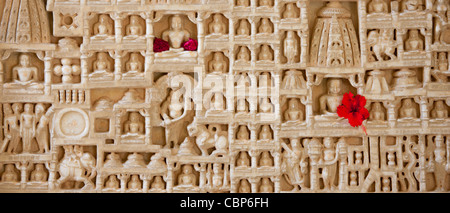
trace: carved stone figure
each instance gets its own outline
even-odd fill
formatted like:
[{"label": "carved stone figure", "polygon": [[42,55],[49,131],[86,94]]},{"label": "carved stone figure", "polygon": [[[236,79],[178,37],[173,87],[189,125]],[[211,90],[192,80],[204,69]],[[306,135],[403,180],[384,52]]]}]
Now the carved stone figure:
[{"label": "carved stone figure", "polygon": [[74,83],[73,76],[74,75],[80,75],[81,73],[81,69],[79,65],[72,65],[72,60],[68,58],[64,58],[60,60],[62,65],[59,65],[55,66],[54,71],[54,72],[57,76],[61,76],[62,74],[62,83]]},{"label": "carved stone figure", "polygon": [[2,146],[0,151],[3,152],[11,153],[13,152],[17,152],[17,147],[19,144],[21,139],[21,135],[19,127],[20,115],[19,109],[19,105],[17,104],[13,104],[12,109],[9,104],[3,104],[4,112],[4,126],[3,124],[5,138],[4,138]]},{"label": "carved stone figure", "polygon": [[447,118],[448,116],[448,111],[443,100],[439,100],[435,102],[435,106],[431,111],[431,117],[434,118],[438,119]]},{"label": "carved stone figure", "polygon": [[294,190],[299,190],[299,186],[302,190],[305,186],[305,177],[307,170],[307,161],[305,160],[306,154],[300,142],[300,139],[292,138],[290,141],[290,147],[285,143],[280,143],[284,150],[282,153],[282,159],[281,168],[283,175],[286,179],[288,183],[294,186]]},{"label": "carved stone figure", "polygon": [[96,160],[91,154],[87,152],[83,152],[82,146],[77,145],[73,146],[69,145],[67,146],[63,146],[64,150],[64,156],[60,163],[57,166],[57,170],[60,174],[60,178],[56,181],[56,185],[59,186],[67,181],[81,181],[84,183],[84,187],[81,189],[92,189],[94,186],[92,179],[97,175],[96,163],[95,165]]},{"label": "carved stone figure", "polygon": [[138,175],[132,175],[131,178],[130,182],[128,184],[128,189],[131,190],[138,190],[142,189],[142,184],[140,180]]},{"label": "carved stone figure", "polygon": [[105,189],[115,190],[119,189],[120,184],[118,180],[116,175],[110,175],[106,183],[105,184]]},{"label": "carved stone figure", "polygon": [[270,157],[270,155],[268,151],[264,151],[266,152],[262,152],[261,157],[259,161],[259,166],[266,167],[271,167],[275,164],[273,164],[273,160]]},{"label": "carved stone figure", "polygon": [[295,11],[295,8],[294,3],[288,3],[287,5],[286,3],[286,8],[284,12],[283,13],[283,17],[284,19],[291,18],[297,18],[298,16],[297,11]]},{"label": "carved stone figure", "polygon": [[213,15],[213,20],[209,25],[209,30],[210,34],[217,35],[221,35],[226,34],[226,31],[227,27],[223,20],[222,15],[217,13]]},{"label": "carved stone figure", "polygon": [[249,106],[248,102],[245,97],[238,97],[236,101],[236,113],[245,113],[249,112]]},{"label": "carved stone figure", "polygon": [[185,186],[196,186],[196,184],[197,178],[193,172],[193,168],[192,165],[188,164],[184,165],[183,165],[182,169],[182,173],[178,176],[178,185]]},{"label": "carved stone figure", "polygon": [[17,182],[19,181],[19,177],[18,173],[14,170],[14,165],[12,164],[6,164],[5,169],[2,175],[1,180],[3,182]]},{"label": "carved stone figure", "polygon": [[242,125],[238,127],[240,128],[239,129],[237,133],[237,137],[235,137],[239,140],[248,140],[250,139],[250,135],[248,131],[246,126]]},{"label": "carved stone figure", "polygon": [[400,109],[399,110],[399,118],[416,118],[418,117],[416,108],[415,108],[413,104],[413,100],[410,98],[406,98],[402,100],[402,105]]},{"label": "carved stone figure", "polygon": [[241,46],[239,49],[239,51],[237,55],[237,59],[236,62],[249,62],[250,60],[250,54],[248,48],[244,46]]},{"label": "carved stone figure", "polygon": [[333,139],[330,137],[325,137],[323,140],[324,147],[323,154],[323,159],[324,167],[322,171],[322,176],[324,184],[325,189],[329,189],[333,190],[335,186],[334,185],[334,181],[336,172],[337,164],[335,163],[337,158],[337,154],[335,148]]},{"label": "carved stone figure", "polygon": [[440,52],[438,55],[438,70],[442,71],[446,71],[449,70],[449,63],[445,52]]},{"label": "carved stone figure", "polygon": [[272,186],[269,178],[266,177],[262,179],[262,182],[260,187],[259,190],[260,193],[272,193],[274,191],[273,186]]},{"label": "carved stone figure", "polygon": [[239,21],[239,25],[236,31],[236,35],[241,36],[249,36],[250,34],[250,25],[246,19],[242,19]]},{"label": "carved stone figure", "polygon": [[188,133],[190,137],[196,137],[196,143],[198,147],[199,147],[201,151],[203,156],[209,155],[208,154],[207,150],[213,147],[217,149],[211,154],[221,154],[225,153],[228,147],[228,142],[227,133],[219,127],[214,127],[217,129],[213,132],[212,128],[207,128],[203,125],[198,125],[194,122],[190,123],[187,128],[188,129]]},{"label": "carved stone figure", "polygon": [[182,50],[182,46],[181,45],[190,38],[190,34],[187,30],[183,29],[183,23],[181,18],[180,15],[173,15],[169,20],[169,22],[170,28],[162,33],[162,39],[169,42],[171,48],[177,50]]},{"label": "carved stone figure", "polygon": [[292,31],[288,31],[287,34],[287,36],[284,41],[284,54],[287,59],[287,63],[295,63],[297,55],[299,54],[298,41],[296,37],[295,39],[294,32]]},{"label": "carved stone figure", "polygon": [[31,153],[32,151],[32,145],[33,139],[36,135],[36,117],[34,113],[33,112],[33,105],[28,103],[24,105],[24,112],[21,114],[20,119],[20,133],[22,137],[23,147],[23,152],[26,153]]},{"label": "carved stone figure", "polygon": [[383,110],[380,102],[376,102],[372,104],[372,109],[370,111],[369,120],[374,121],[384,121],[385,119],[385,114]]},{"label": "carved stone figure", "polygon": [[26,54],[21,54],[19,57],[19,64],[13,67],[12,70],[12,82],[10,83],[6,83],[4,86],[7,88],[23,88],[38,89],[42,89],[43,85],[38,83],[39,79],[38,72],[38,67],[32,65],[30,55]]},{"label": "carved stone figure", "polygon": [[151,185],[151,189],[158,190],[164,190],[165,188],[165,182],[164,184],[163,180],[161,176],[156,176],[154,179],[153,183]]},{"label": "carved stone figure", "polygon": [[397,58],[394,52],[396,48],[396,42],[393,37],[393,30],[387,29],[382,29],[378,30],[374,30],[370,31],[367,37],[367,41],[368,45],[372,50],[372,51],[375,55],[377,61],[383,61],[385,60],[385,56],[389,56],[389,60],[393,60]]},{"label": "carved stone figure", "polygon": [[422,4],[422,0],[404,0],[403,3],[403,7],[405,12],[411,12],[418,11],[420,8]]},{"label": "carved stone figure", "polygon": [[259,6],[265,6],[270,7],[272,4],[272,0],[259,0]]},{"label": "carved stone figure", "polygon": [[388,13],[388,4],[383,0],[372,0],[368,5],[368,12],[369,14],[376,13]]},{"label": "carved stone figure", "polygon": [[435,16],[436,16],[434,20],[435,24],[434,29],[434,42],[436,43],[440,43],[444,40],[444,36],[442,36],[442,31],[444,28],[445,23],[448,23],[448,18],[447,12],[449,8],[449,4],[447,0],[436,0],[433,6],[433,10],[436,11]]},{"label": "carved stone figure", "polygon": [[236,162],[236,166],[239,167],[249,167],[250,165],[250,160],[247,152],[243,151],[241,152],[240,152],[239,156]]},{"label": "carved stone figure", "polygon": [[261,24],[258,29],[258,33],[266,33],[268,34],[273,33],[273,28],[268,18],[262,18],[261,20]]},{"label": "carved stone figure", "polygon": [[249,6],[249,0],[237,0],[236,2],[236,6],[240,6],[247,7]]},{"label": "carved stone figure", "polygon": [[113,26],[111,22],[110,24],[110,18],[105,14],[101,14],[99,17],[99,21],[95,24],[93,29],[94,31],[94,35],[99,36],[108,36],[113,34]]},{"label": "carved stone figure", "polygon": [[129,115],[129,120],[124,123],[124,133],[127,135],[136,135],[143,134],[144,130],[144,125],[140,118],[141,118],[138,112],[131,112]]},{"label": "carved stone figure", "polygon": [[271,51],[270,52],[270,48],[267,44],[263,44],[261,47],[260,52],[258,56],[258,60],[263,61],[272,61],[273,59],[273,55]]},{"label": "carved stone figure", "polygon": [[227,71],[227,63],[224,58],[225,57],[222,52],[215,52],[213,55],[213,60],[209,62],[209,69],[210,73],[226,73]]},{"label": "carved stone figure", "polygon": [[113,77],[112,68],[111,62],[107,59],[107,53],[103,52],[101,52],[97,54],[97,59],[94,61],[93,66],[93,73],[90,74],[91,77]]},{"label": "carved stone figure", "polygon": [[422,51],[424,48],[424,44],[423,40],[419,37],[419,31],[416,29],[412,29],[414,30],[409,30],[408,38],[405,42],[405,50],[408,51]]},{"label": "carved stone figure", "polygon": [[172,89],[167,97],[167,98],[163,103],[161,107],[161,115],[164,120],[176,119],[182,116],[184,111],[184,107],[185,103],[184,96],[185,89],[181,88],[176,88]]},{"label": "carved stone figure", "polygon": [[144,32],[143,28],[140,24],[139,21],[139,17],[135,15],[131,15],[133,16],[130,16],[130,22],[128,26],[126,28],[126,36],[133,36],[131,37],[141,36]]},{"label": "carved stone figure", "polygon": [[327,83],[328,93],[324,95],[321,96],[319,100],[320,104],[320,112],[325,115],[329,114],[333,114],[337,112],[337,107],[341,104],[342,100],[342,81],[339,79],[329,79]]},{"label": "carved stone figure", "polygon": [[272,135],[269,125],[263,125],[261,129],[261,131],[259,135],[259,139],[262,140],[270,140],[272,139]]},{"label": "carved stone figure", "polygon": [[31,172],[30,179],[30,181],[39,182],[46,182],[48,177],[48,175],[44,168],[44,164],[40,163],[35,165],[35,169]]},{"label": "carved stone figure", "polygon": [[274,107],[272,103],[270,101],[268,97],[263,97],[265,98],[262,98],[261,102],[259,106],[260,106],[260,112],[265,113],[272,113],[273,111],[273,107]]},{"label": "carved stone figure", "polygon": [[49,108],[45,112],[45,107],[42,103],[38,103],[35,107],[35,118],[37,123],[36,128],[36,141],[38,145],[39,149],[39,153],[49,152],[49,144],[50,138],[49,131],[49,127],[48,125],[50,121],[50,117],[51,117],[54,111],[54,110],[53,106]]},{"label": "carved stone figure", "polygon": [[288,100],[288,107],[284,113],[284,119],[287,121],[300,121],[304,119],[304,112],[300,108],[298,99],[292,98]]},{"label": "carved stone figure", "polygon": [[139,54],[137,53],[131,53],[130,56],[130,58],[126,64],[126,68],[127,72],[126,75],[133,75],[131,74],[137,75],[141,73],[142,73],[143,69],[143,65],[142,64],[139,60]]},{"label": "carved stone figure", "polygon": [[240,183],[239,186],[238,193],[251,193],[251,188],[250,184],[247,179],[243,179],[238,183]]}]

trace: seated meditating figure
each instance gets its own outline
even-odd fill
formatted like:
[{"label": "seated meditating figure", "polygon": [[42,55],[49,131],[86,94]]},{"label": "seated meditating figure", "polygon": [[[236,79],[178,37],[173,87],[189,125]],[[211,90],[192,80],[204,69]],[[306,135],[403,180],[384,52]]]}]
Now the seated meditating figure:
[{"label": "seated meditating figure", "polygon": [[219,187],[223,186],[224,176],[224,171],[222,169],[221,165],[217,163],[214,163],[213,166],[212,186],[215,187]]},{"label": "seated meditating figure", "polygon": [[236,101],[236,112],[239,113],[245,113],[249,112],[249,104],[245,97],[238,97]]},{"label": "seated meditating figure", "polygon": [[153,190],[164,190],[165,188],[165,182],[164,184],[163,180],[161,176],[156,176],[155,175],[154,180],[150,187]]},{"label": "seated meditating figure", "polygon": [[109,79],[113,78],[112,68],[112,64],[111,63],[107,58],[107,53],[103,52],[101,52],[97,54],[97,59],[94,61],[93,66],[93,73],[89,74],[90,79],[91,78],[100,79]]},{"label": "seated meditating figure", "polygon": [[1,180],[3,182],[18,182],[19,180],[19,176],[15,170],[14,169],[14,165],[12,164],[6,164],[5,169],[2,175]]},{"label": "seated meditating figure", "polygon": [[386,120],[385,119],[385,114],[383,110],[380,102],[375,102],[374,104],[373,102],[372,108],[370,112],[369,119],[371,121],[375,121],[377,122]]},{"label": "seated meditating figure", "polygon": [[260,187],[259,190],[260,193],[272,193],[274,189],[270,182],[269,178],[265,177],[266,178],[262,178],[262,182]]},{"label": "seated meditating figure", "polygon": [[211,100],[210,109],[209,107],[208,111],[223,111],[225,109],[225,105],[224,96],[221,92],[215,92],[212,97]]},{"label": "seated meditating figure", "polygon": [[217,13],[213,15],[213,20],[209,25],[209,33],[212,35],[222,35],[226,34],[226,29],[227,29],[226,25],[223,20],[222,15]]},{"label": "seated meditating figure", "polygon": [[178,118],[183,115],[185,102],[184,99],[184,89],[180,87],[176,88],[173,88],[170,92],[165,101],[162,103],[161,108],[161,117],[165,120],[169,120]]},{"label": "seated meditating figure", "polygon": [[248,180],[247,179],[243,179],[240,181],[239,190],[238,188],[238,193],[251,193],[251,186]]},{"label": "seated meditating figure", "polygon": [[286,5],[286,9],[283,13],[283,18],[285,19],[294,18],[298,18],[298,14],[296,10],[295,12],[295,8],[294,3],[289,3],[287,4]]},{"label": "seated meditating figure", "polygon": [[227,64],[224,58],[225,58],[224,54],[221,52],[215,52],[213,55],[213,60],[209,62],[209,72],[212,73],[218,74],[227,72]]},{"label": "seated meditating figure", "polygon": [[448,117],[448,111],[445,105],[443,100],[439,100],[435,102],[435,106],[432,110],[431,113],[431,117],[437,119],[443,119]]},{"label": "seated meditating figure", "polygon": [[40,163],[38,164],[36,164],[35,170],[31,172],[31,175],[30,180],[34,182],[46,182],[48,177],[48,175],[44,168],[44,164]]},{"label": "seated meditating figure", "polygon": [[269,125],[263,125],[260,133],[259,134],[259,140],[270,140],[272,139],[272,135]]},{"label": "seated meditating figure", "polygon": [[438,63],[437,62],[438,66],[437,66],[439,71],[448,71],[449,69],[449,62],[446,56],[446,53],[444,52],[439,52],[438,55],[438,61],[437,59]]},{"label": "seated meditating figure", "polygon": [[262,33],[267,34],[273,33],[273,29],[268,18],[262,18],[261,20],[261,24],[258,29],[258,33]]},{"label": "seated meditating figure", "polygon": [[138,175],[132,175],[131,178],[130,182],[128,184],[128,189],[131,190],[135,191],[137,190],[141,190],[142,188],[142,184],[140,180]]},{"label": "seated meditating figure", "polygon": [[270,155],[268,151],[264,151],[263,153],[262,151],[261,157],[259,161],[259,166],[262,167],[272,167],[273,165],[273,161],[270,157]]},{"label": "seated meditating figure", "polygon": [[124,132],[126,136],[131,136],[142,135],[144,131],[144,125],[138,112],[131,112],[129,115],[129,120],[124,123]]},{"label": "seated meditating figure", "polygon": [[196,186],[196,177],[194,173],[193,174],[193,169],[192,165],[187,164],[182,166],[182,172],[178,177],[178,186],[186,186],[191,187]]},{"label": "seated meditating figure", "polygon": [[126,28],[126,38],[136,38],[139,36],[143,35],[144,31],[143,28],[139,22],[139,17],[136,15],[132,15],[130,18],[130,22]]},{"label": "seated meditating figure", "polygon": [[239,21],[239,25],[236,31],[236,35],[239,36],[249,36],[250,34],[250,25],[246,19],[242,19]]},{"label": "seated meditating figure", "polygon": [[249,167],[250,165],[250,160],[247,152],[243,151],[241,152],[240,152],[239,156],[236,162],[236,166],[239,167]]},{"label": "seated meditating figure", "polygon": [[110,20],[107,14],[101,14],[97,23],[96,24],[95,23],[93,28],[94,32],[93,31],[94,37],[104,38],[113,35],[113,26],[111,22],[110,24]]},{"label": "seated meditating figure", "polygon": [[187,41],[190,37],[190,33],[186,30],[183,29],[183,25],[182,18],[178,15],[173,15],[169,20],[169,22],[170,28],[162,33],[162,39],[169,42],[170,48],[170,50],[175,51],[183,51],[182,44]]},{"label": "seated meditating figure", "polygon": [[259,103],[260,112],[263,113],[272,113],[274,108],[273,104],[270,101],[268,97],[263,97],[265,98],[262,98],[260,105]]},{"label": "seated meditating figure", "polygon": [[329,79],[327,83],[328,93],[324,95],[323,95],[319,98],[320,108],[320,113],[324,115],[338,116],[337,115],[337,107],[341,104],[343,96],[342,93],[342,83],[341,79]]},{"label": "seated meditating figure", "polygon": [[399,118],[403,118],[410,119],[416,118],[418,117],[416,108],[415,108],[413,104],[413,100],[411,98],[407,98],[402,100],[402,105],[400,109],[399,110]]},{"label": "seated meditating figure", "polygon": [[368,12],[369,14],[382,13],[388,13],[388,4],[384,1],[386,0],[372,0],[368,5]]},{"label": "seated meditating figure", "polygon": [[273,61],[273,54],[271,53],[269,45],[265,44],[261,46],[261,48],[260,52],[258,56],[259,61]]},{"label": "seated meditating figure", "polygon": [[409,36],[407,40],[405,42],[405,50],[408,51],[423,51],[424,49],[424,44],[423,40],[419,37],[419,31],[416,29],[414,29],[409,31]]},{"label": "seated meditating figure", "polygon": [[5,88],[28,89],[42,89],[44,88],[43,84],[39,84],[38,68],[37,67],[32,65],[30,56],[27,54],[21,54],[19,57],[19,64],[13,67],[12,70],[12,82],[10,83],[5,83],[4,86]]},{"label": "seated meditating figure", "polygon": [[243,46],[242,45],[239,49],[239,51],[237,55],[236,62],[242,63],[246,63],[250,61],[250,53],[247,47]]},{"label": "seated meditating figure", "polygon": [[242,125],[238,127],[240,128],[239,129],[237,133],[237,140],[250,140],[250,135],[248,131],[246,126]]},{"label": "seated meditating figure", "polygon": [[118,180],[116,175],[110,175],[106,183],[105,184],[105,189],[111,190],[115,190],[119,189],[120,184]]},{"label": "seated meditating figure", "polygon": [[288,107],[285,112],[284,114],[284,118],[287,122],[292,121],[299,121],[303,120],[304,116],[303,110],[300,107],[298,99],[292,98],[288,100]]},{"label": "seated meditating figure", "polygon": [[139,54],[137,53],[131,53],[130,55],[130,59],[127,61],[126,66],[126,70],[127,72],[123,74],[125,78],[126,77],[132,77],[143,76],[143,66],[140,60],[139,59]]}]

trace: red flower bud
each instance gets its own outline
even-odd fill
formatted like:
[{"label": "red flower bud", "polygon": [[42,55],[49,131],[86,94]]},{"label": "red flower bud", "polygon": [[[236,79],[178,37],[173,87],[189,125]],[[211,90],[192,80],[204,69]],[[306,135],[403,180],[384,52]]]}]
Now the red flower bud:
[{"label": "red flower bud", "polygon": [[195,39],[189,38],[189,40],[183,43],[183,46],[184,50],[191,51],[196,51],[198,46],[198,42]]}]

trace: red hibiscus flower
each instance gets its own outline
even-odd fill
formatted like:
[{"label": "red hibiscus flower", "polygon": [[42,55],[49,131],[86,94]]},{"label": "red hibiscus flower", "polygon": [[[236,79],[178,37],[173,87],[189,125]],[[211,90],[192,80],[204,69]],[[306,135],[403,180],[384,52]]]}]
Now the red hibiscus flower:
[{"label": "red hibiscus flower", "polygon": [[196,51],[198,46],[198,42],[195,39],[189,38],[189,40],[183,43],[183,46],[184,50],[191,51]]},{"label": "red hibiscus flower", "polygon": [[[369,116],[369,111],[365,108],[366,100],[364,96],[358,95],[354,95],[350,92],[343,95],[343,99],[341,105],[338,106],[337,111],[338,116],[348,119],[349,122],[352,127],[356,127],[361,126],[363,121],[367,119]],[[364,131],[365,131],[365,127],[363,126],[362,126]]]},{"label": "red hibiscus flower", "polygon": [[169,50],[169,46],[170,47],[168,42],[162,39],[156,38],[155,38],[153,46],[153,51],[156,52],[161,52]]}]

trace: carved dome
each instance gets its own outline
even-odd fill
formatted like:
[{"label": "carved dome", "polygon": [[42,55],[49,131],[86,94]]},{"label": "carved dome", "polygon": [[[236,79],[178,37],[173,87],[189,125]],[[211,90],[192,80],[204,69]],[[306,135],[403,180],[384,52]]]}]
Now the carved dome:
[{"label": "carved dome", "polygon": [[0,25],[0,42],[5,43],[50,43],[50,30],[48,17],[43,0],[35,0],[31,1],[27,0],[8,0],[5,4]]},{"label": "carved dome", "polygon": [[319,16],[315,26],[311,43],[311,65],[322,67],[355,67],[360,66],[360,52],[358,44],[359,42],[351,19],[351,13],[338,2],[330,2],[318,12]]}]

